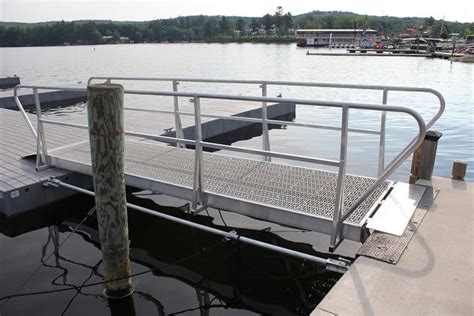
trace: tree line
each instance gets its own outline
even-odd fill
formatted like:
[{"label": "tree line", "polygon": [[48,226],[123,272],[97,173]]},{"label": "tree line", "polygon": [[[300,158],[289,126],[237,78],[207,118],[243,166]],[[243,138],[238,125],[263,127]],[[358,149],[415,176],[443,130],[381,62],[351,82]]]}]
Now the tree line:
[{"label": "tree line", "polygon": [[0,23],[0,47],[25,46],[45,46],[87,44],[97,44],[124,41],[138,43],[205,41],[233,41],[262,39],[272,41],[277,41],[283,38],[294,40],[294,28],[364,28],[369,27],[378,30],[380,34],[390,34],[395,35],[407,27],[415,25],[421,28],[431,27],[434,33],[447,33],[456,32],[462,35],[470,34],[474,27],[473,23],[446,22],[434,19],[382,17],[366,16],[345,12],[322,12],[316,11],[293,17],[290,12],[284,12],[283,7],[277,7],[275,12],[258,18],[215,16],[190,16],[142,22],[83,21],[42,23],[38,25]]}]

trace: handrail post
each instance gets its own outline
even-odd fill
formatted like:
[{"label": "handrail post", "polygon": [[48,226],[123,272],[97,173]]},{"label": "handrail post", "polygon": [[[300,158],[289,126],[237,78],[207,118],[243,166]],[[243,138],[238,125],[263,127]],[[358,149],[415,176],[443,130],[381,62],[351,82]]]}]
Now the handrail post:
[{"label": "handrail post", "polygon": [[[267,102],[263,101],[262,104],[262,138],[263,142],[262,149],[266,151],[270,151],[269,133],[268,129],[268,125],[267,121],[268,117],[267,112]],[[267,83],[263,82],[260,86],[262,90],[262,97],[267,97]],[[264,156],[264,161],[271,161],[271,157],[269,156]]]},{"label": "handrail post", "polygon": [[18,89],[22,86],[18,86],[14,88],[14,98],[18,108],[19,109],[27,124],[31,132],[35,139],[37,138],[37,133],[23,107],[23,105],[22,105],[18,95]]},{"label": "handrail post", "polygon": [[341,229],[342,223],[341,219],[344,202],[344,188],[346,173],[347,152],[348,138],[348,119],[349,109],[346,105],[342,109],[341,135],[340,154],[340,161],[338,173],[335,206],[333,218],[332,233],[331,232],[330,246],[329,250],[333,252],[341,240]]},{"label": "handrail post", "polygon": [[41,167],[40,164],[48,165],[47,158],[48,152],[47,152],[45,136],[43,124],[42,119],[41,106],[37,87],[33,89],[34,98],[37,117],[37,148],[36,167],[38,171]]},{"label": "handrail post", "polygon": [[191,210],[194,211],[198,209],[198,204],[203,204],[202,195],[203,189],[202,182],[202,152],[203,148],[202,143],[202,131],[201,118],[200,99],[198,96],[194,96],[193,101],[194,105],[195,119],[195,158],[194,163],[193,186],[193,192]]},{"label": "handrail post", "polygon": [[[173,96],[174,102],[174,111],[175,119],[176,137],[179,138],[184,139],[184,135],[181,121],[179,113],[179,103],[178,96]],[[179,83],[177,80],[173,80],[172,83],[173,92],[177,92]],[[181,143],[177,143],[177,147],[182,148],[186,147],[185,146],[185,145]]]},{"label": "handrail post", "polygon": [[[377,177],[380,177],[383,172],[385,160],[385,147],[386,125],[386,111],[382,111],[381,114],[380,136],[379,141],[379,151],[378,162]],[[387,104],[388,96],[388,89],[384,88],[386,89],[383,89],[383,98],[382,102],[385,106]]]}]

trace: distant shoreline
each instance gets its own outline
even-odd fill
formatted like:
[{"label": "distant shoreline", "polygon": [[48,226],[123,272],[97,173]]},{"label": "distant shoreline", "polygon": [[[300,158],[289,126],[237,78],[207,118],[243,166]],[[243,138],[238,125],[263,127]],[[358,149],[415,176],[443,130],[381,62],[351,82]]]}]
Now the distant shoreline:
[{"label": "distant shoreline", "polygon": [[91,46],[114,45],[119,45],[152,44],[208,44],[219,44],[242,43],[269,44],[286,44],[297,43],[296,38],[292,37],[283,37],[279,38],[275,37],[256,37],[254,38],[236,38],[208,40],[188,41],[168,41],[154,42],[122,43],[99,43],[95,44],[85,43],[76,43],[57,45],[32,45],[10,46],[0,46],[0,48],[9,48],[32,47],[57,47],[80,46]]}]

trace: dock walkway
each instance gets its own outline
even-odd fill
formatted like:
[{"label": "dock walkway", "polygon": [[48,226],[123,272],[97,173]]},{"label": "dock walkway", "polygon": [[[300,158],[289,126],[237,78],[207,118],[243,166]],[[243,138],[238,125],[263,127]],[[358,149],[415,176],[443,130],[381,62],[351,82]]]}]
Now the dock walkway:
[{"label": "dock walkway", "polygon": [[[20,112],[0,108],[0,215],[11,216],[41,206],[70,195],[71,191],[60,189],[53,190],[42,187],[41,183],[48,177],[67,178],[69,182],[84,186],[90,181],[89,177],[58,168],[52,168],[37,172],[35,168],[35,158],[25,159],[21,157],[36,154],[36,142]],[[168,130],[175,125],[171,116],[161,114],[129,111],[124,124],[131,130],[138,132],[150,131],[158,135],[165,135],[174,134]],[[46,125],[45,130],[48,148],[52,149],[69,145],[88,139],[88,132],[82,129],[51,125]],[[250,122],[240,122],[203,118],[203,139],[216,137],[250,126]],[[206,106],[206,111],[249,117],[261,117],[261,104],[248,103],[242,104],[236,104],[232,107],[223,107],[218,104],[211,104]],[[268,118],[274,118],[283,117],[290,120],[295,116],[295,104],[280,104],[268,105]],[[184,135],[187,138],[194,138],[194,120],[186,117],[182,119]],[[69,123],[86,124],[86,115],[77,114],[63,117],[62,120]],[[34,126],[36,126],[36,114],[27,114]],[[48,118],[47,114],[42,118]]]},{"label": "dock walkway", "polygon": [[[36,142],[26,124],[19,111],[8,110],[0,108],[0,215],[11,215],[16,212],[20,212],[52,202],[55,198],[53,196],[46,194],[41,186],[43,179],[50,177],[64,178],[70,176],[71,172],[57,168],[53,168],[38,172],[35,170],[35,159],[22,159],[22,157],[36,153]],[[57,126],[52,126],[48,130],[51,136],[48,140],[52,148],[66,145],[72,142],[76,142],[87,138],[87,131],[76,131],[69,128]],[[66,190],[59,190],[55,192],[54,196],[58,198],[70,195]],[[76,175],[70,179],[72,182],[83,181]],[[36,124],[36,115],[28,115],[34,124]]]},{"label": "dock walkway", "polygon": [[357,259],[350,268],[313,312],[313,315],[472,315],[474,311],[474,259],[473,248],[474,232],[474,184],[445,178],[433,178],[433,187],[440,191],[398,263],[394,265],[362,256]]},{"label": "dock walkway", "polygon": [[[203,152],[203,183],[206,205],[215,208],[228,210],[264,220],[299,228],[330,234],[332,226],[334,206],[336,199],[338,173],[323,171],[224,155]],[[162,193],[187,200],[193,200],[193,190],[194,150],[127,140],[125,144],[125,180],[128,185]],[[368,197],[344,223],[342,235],[346,238],[357,241],[363,240],[366,221],[380,201],[385,196],[391,185],[391,181],[387,181]],[[70,170],[88,175],[92,175],[90,147],[87,141],[72,146],[50,151],[51,164]],[[372,186],[376,179],[359,176],[348,175],[345,180],[346,189],[344,204],[344,210],[348,209],[354,201]]]}]

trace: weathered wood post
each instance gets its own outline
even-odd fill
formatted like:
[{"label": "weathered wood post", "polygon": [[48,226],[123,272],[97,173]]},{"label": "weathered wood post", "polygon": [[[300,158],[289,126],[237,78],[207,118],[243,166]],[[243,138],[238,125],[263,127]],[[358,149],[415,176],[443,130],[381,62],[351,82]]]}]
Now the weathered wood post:
[{"label": "weathered wood post", "polygon": [[431,180],[434,168],[435,159],[436,157],[438,140],[441,138],[442,134],[441,132],[433,131],[428,131],[425,136],[423,143],[414,151],[413,158],[411,168],[411,174],[409,182],[413,184],[420,179]]},{"label": "weathered wood post", "polygon": [[119,280],[106,283],[106,294],[110,297],[124,297],[132,292],[130,273],[128,226],[124,172],[124,132],[123,101],[124,91],[122,85],[112,84],[89,85],[88,90],[89,101],[87,106],[92,167],[99,234],[106,278],[107,281],[118,279]]},{"label": "weathered wood post", "polygon": [[452,173],[452,178],[456,180],[464,180],[465,174],[466,176],[467,166],[467,162],[465,161],[460,161],[458,160],[453,162]]}]

